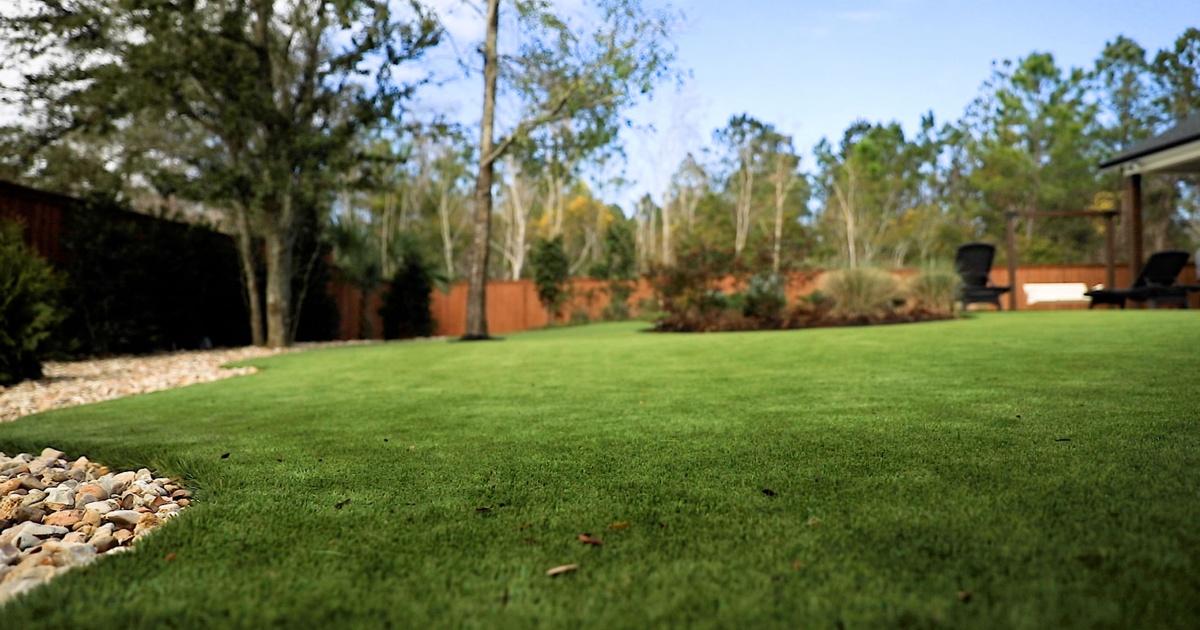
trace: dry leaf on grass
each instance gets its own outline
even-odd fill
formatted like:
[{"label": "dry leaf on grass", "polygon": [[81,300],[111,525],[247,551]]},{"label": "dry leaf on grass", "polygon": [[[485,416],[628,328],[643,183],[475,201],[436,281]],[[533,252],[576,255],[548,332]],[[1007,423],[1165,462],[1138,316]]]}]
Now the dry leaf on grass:
[{"label": "dry leaf on grass", "polygon": [[579,541],[585,544],[596,546],[600,546],[604,544],[602,540],[593,537],[587,534],[581,534],[577,537]]},{"label": "dry leaf on grass", "polygon": [[559,566],[549,569],[546,573],[547,576],[552,577],[576,571],[579,568],[577,564],[568,564]]},{"label": "dry leaf on grass", "polygon": [[632,523],[623,521],[611,524],[609,527],[610,530],[623,530],[628,529]]}]

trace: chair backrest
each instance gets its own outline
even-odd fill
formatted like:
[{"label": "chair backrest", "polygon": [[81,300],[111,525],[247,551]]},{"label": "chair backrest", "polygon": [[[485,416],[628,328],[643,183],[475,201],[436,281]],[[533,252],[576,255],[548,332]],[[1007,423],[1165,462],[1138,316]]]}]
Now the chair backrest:
[{"label": "chair backrest", "polygon": [[995,253],[995,246],[989,243],[979,242],[974,242],[960,245],[956,252],[955,267],[964,285],[971,287],[984,287],[988,285],[990,271]]},{"label": "chair backrest", "polygon": [[1182,270],[1186,265],[1189,255],[1187,251],[1175,249],[1173,250],[1164,250],[1153,253],[1147,261],[1132,286],[1135,288],[1153,286],[1170,286],[1174,284]]}]

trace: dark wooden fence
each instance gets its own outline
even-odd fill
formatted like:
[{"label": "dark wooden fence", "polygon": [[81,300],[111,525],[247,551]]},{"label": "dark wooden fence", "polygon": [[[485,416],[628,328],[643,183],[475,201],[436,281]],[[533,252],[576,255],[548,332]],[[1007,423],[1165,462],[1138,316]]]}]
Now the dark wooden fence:
[{"label": "dark wooden fence", "polygon": [[66,230],[66,223],[69,215],[77,201],[69,197],[29,188],[8,182],[0,181],[0,219],[18,219],[26,225],[25,236],[26,243],[42,256],[57,264],[63,262],[64,253],[60,244],[60,238]]}]

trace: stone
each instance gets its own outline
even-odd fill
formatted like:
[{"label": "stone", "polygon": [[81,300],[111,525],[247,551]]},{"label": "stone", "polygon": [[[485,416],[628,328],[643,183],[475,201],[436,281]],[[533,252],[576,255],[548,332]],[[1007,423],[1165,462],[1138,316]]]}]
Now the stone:
[{"label": "stone", "polygon": [[9,579],[7,575],[5,581],[0,584],[0,603],[17,596],[30,590],[41,584],[42,580],[37,578]]},{"label": "stone", "polygon": [[118,508],[119,506],[116,501],[110,499],[110,500],[92,502],[83,506],[85,510],[98,512],[100,514],[106,514]]},{"label": "stone", "polygon": [[17,509],[21,506],[22,496],[18,495],[8,495],[0,499],[0,519],[15,520],[15,514]]},{"label": "stone", "polygon": [[20,550],[9,542],[0,543],[0,566],[11,564],[19,558],[20,554]]},{"label": "stone", "polygon": [[115,510],[104,515],[105,520],[112,523],[119,528],[133,528],[138,522],[141,517],[141,513],[131,510]]},{"label": "stone", "polygon": [[108,512],[101,512],[97,510],[86,509],[81,520],[82,523],[96,527],[100,526],[103,520],[103,514]]},{"label": "stone", "polygon": [[21,500],[21,507],[32,507],[42,502],[49,496],[48,493],[40,490],[33,490]]},{"label": "stone", "polygon": [[146,513],[141,516],[134,530],[134,534],[139,536],[143,533],[153,529],[157,527],[161,524],[159,519],[154,513]]},{"label": "stone", "polygon": [[104,535],[102,536],[94,536],[87,542],[99,553],[106,553],[118,545],[116,539],[108,535]]},{"label": "stone", "polygon": [[45,564],[41,564],[41,558],[39,557],[37,562],[26,565],[24,563],[11,572],[6,581],[8,582],[25,579],[44,581],[49,579],[55,575],[56,569],[47,555]]},{"label": "stone", "polygon": [[46,513],[46,511],[39,505],[33,506],[20,506],[14,511],[12,520],[16,522],[24,522],[41,523]]},{"label": "stone", "polygon": [[44,490],[48,487],[39,479],[32,475],[30,475],[21,477],[21,487],[31,491],[36,490]]},{"label": "stone", "polygon": [[175,516],[190,502],[191,492],[177,484],[179,478],[155,477],[149,469],[114,473],[84,457],[69,462],[62,451],[49,448],[36,457],[25,452],[12,458],[0,452],[0,471],[12,474],[0,474],[0,578],[0,605],[10,596],[27,590],[69,568],[92,561],[100,554],[126,552],[134,542]]},{"label": "stone", "polygon": [[17,462],[12,462],[6,467],[0,470],[0,474],[9,477],[16,477],[16,476],[29,473],[29,467],[23,462],[15,461]]},{"label": "stone", "polygon": [[107,523],[96,529],[92,536],[111,536],[117,527],[111,523]]},{"label": "stone", "polygon": [[45,543],[43,551],[51,554],[54,566],[72,566],[86,563],[95,559],[97,551],[94,547],[85,543],[81,543],[52,540]]},{"label": "stone", "polygon": [[41,544],[42,540],[33,534],[23,531],[22,531],[13,538],[12,543],[16,548],[23,551],[37,546]]},{"label": "stone", "polygon": [[41,524],[30,522],[25,522],[14,528],[16,532],[27,533],[43,539],[48,537],[65,535],[69,531],[65,527]]},{"label": "stone", "polygon": [[30,473],[34,475],[38,475],[48,468],[52,467],[54,464],[54,460],[41,457],[40,456],[27,464]]},{"label": "stone", "polygon": [[50,490],[47,494],[45,501],[46,507],[52,510],[61,510],[68,507],[73,507],[75,504],[75,491],[69,487],[61,485]]},{"label": "stone", "polygon": [[130,471],[126,471],[112,475],[112,479],[117,482],[123,483],[127,486],[137,478],[137,473]]},{"label": "stone", "polygon": [[76,496],[76,506],[87,508],[89,504],[105,500],[109,498],[109,494],[100,484],[92,482],[83,484],[77,487],[75,492]]},{"label": "stone", "polygon": [[82,521],[84,514],[84,510],[72,509],[70,510],[63,510],[47,515],[43,520],[43,524],[47,525],[65,527],[70,527]]},{"label": "stone", "polygon": [[6,495],[13,490],[15,490],[20,487],[21,482],[21,478],[14,477],[6,481],[0,482],[0,495]]}]

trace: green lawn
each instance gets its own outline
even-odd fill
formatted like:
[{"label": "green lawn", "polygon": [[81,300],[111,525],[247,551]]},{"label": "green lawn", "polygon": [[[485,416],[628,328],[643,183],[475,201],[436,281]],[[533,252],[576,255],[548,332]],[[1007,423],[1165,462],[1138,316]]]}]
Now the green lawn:
[{"label": "green lawn", "polygon": [[[144,466],[188,478],[198,502],[131,553],[104,559],[29,594],[0,611],[0,627],[530,627],[720,626],[724,627],[1191,628],[1200,618],[1200,313],[1184,311],[994,313],[959,321],[864,328],[697,335],[643,334],[631,323],[534,332],[486,343],[410,343],[316,351],[253,361],[258,375],[29,417],[0,427],[0,450],[10,453],[52,446],[115,466]],[[577,562],[574,573],[549,579],[547,568]],[[581,532],[603,539],[603,547],[581,544]]]}]

